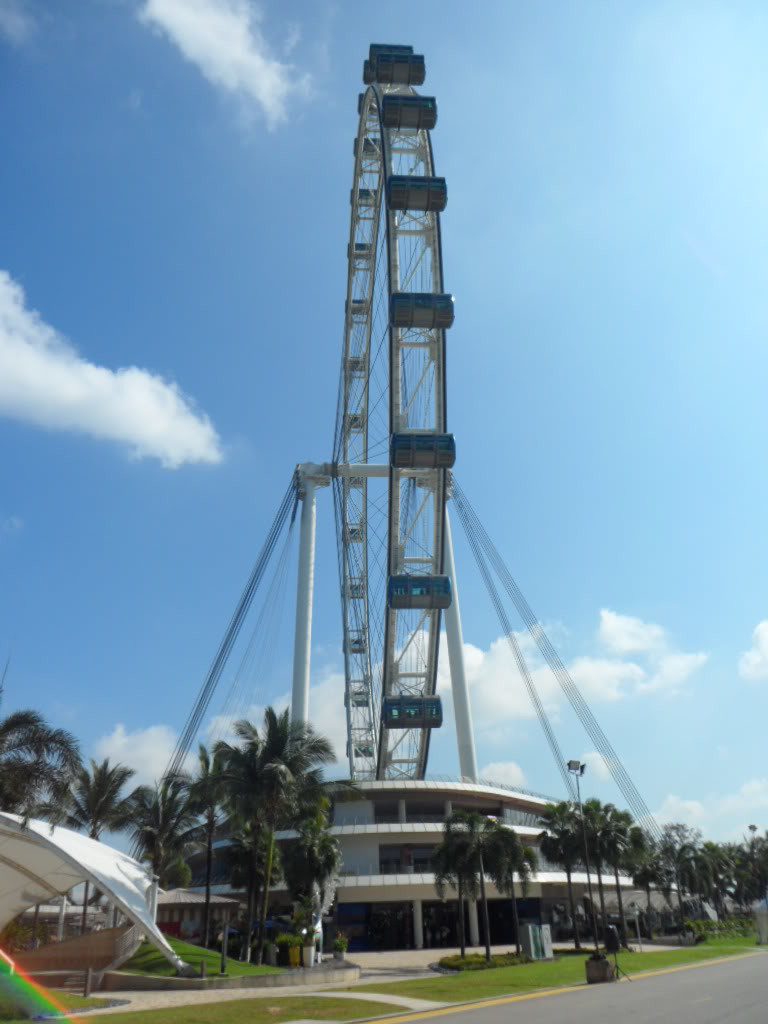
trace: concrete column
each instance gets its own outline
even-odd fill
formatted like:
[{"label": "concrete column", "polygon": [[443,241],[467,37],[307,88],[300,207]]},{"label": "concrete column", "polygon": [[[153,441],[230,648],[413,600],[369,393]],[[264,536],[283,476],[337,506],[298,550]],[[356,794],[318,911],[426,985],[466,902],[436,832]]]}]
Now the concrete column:
[{"label": "concrete column", "polygon": [[59,942],[62,942],[64,938],[66,918],[66,914],[68,903],[66,893],[61,898],[59,909],[57,936]]},{"label": "concrete column", "polygon": [[472,946],[480,946],[480,940],[478,910],[477,901],[471,899],[468,903],[469,931],[469,944]]},{"label": "concrete column", "polygon": [[147,902],[151,918],[156,924],[157,918],[159,880],[158,876],[153,876],[151,885],[148,894]]},{"label": "concrete column", "polygon": [[291,722],[307,722],[309,710],[310,665],[316,522],[316,492],[314,482],[304,477],[301,482],[302,493],[302,503],[295,630],[291,715]]},{"label": "concrete column", "polygon": [[449,513],[446,507],[445,516],[444,563],[446,573],[450,577],[452,591],[451,604],[444,612],[458,748],[460,771],[463,780],[477,783],[478,775],[471,709],[464,661],[463,636],[452,537]]},{"label": "concrete column", "polygon": [[400,799],[398,802],[398,822],[402,824],[402,823],[406,823],[407,819],[406,812],[406,804],[405,800]]},{"label": "concrete column", "polygon": [[422,900],[418,899],[413,901],[413,921],[414,939],[415,949],[423,949],[423,938],[424,934],[423,927]]},{"label": "concrete column", "polygon": [[446,800],[444,804],[444,814],[445,820],[451,816],[453,808],[452,807],[452,800]]}]

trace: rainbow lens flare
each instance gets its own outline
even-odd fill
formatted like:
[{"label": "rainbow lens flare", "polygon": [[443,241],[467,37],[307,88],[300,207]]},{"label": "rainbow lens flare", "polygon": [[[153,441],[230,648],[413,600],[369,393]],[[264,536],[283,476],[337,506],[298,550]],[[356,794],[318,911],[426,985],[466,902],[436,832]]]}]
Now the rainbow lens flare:
[{"label": "rainbow lens flare", "polygon": [[79,1018],[71,1014],[57,996],[34,980],[25,972],[14,965],[10,957],[0,949],[0,1001],[7,1001],[18,1007],[21,1013],[32,1018],[54,1016],[78,1023]]}]

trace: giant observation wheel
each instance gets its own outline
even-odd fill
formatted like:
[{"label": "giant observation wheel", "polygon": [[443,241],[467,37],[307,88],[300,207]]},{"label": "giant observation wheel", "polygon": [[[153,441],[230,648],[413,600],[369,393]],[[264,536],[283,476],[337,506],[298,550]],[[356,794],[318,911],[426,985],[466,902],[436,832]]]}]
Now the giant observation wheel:
[{"label": "giant observation wheel", "polygon": [[447,474],[455,459],[454,438],[447,433],[445,334],[454,321],[453,298],[444,290],[440,222],[447,200],[446,180],[435,175],[431,133],[437,122],[436,98],[417,93],[425,78],[425,59],[406,46],[372,45],[362,74],[367,88],[358,98],[359,124],[355,138],[344,340],[333,458],[344,641],[345,687],[349,765],[353,779],[424,777],[431,729],[442,724],[442,712],[436,686],[441,610],[451,605],[451,585],[443,564]]}]

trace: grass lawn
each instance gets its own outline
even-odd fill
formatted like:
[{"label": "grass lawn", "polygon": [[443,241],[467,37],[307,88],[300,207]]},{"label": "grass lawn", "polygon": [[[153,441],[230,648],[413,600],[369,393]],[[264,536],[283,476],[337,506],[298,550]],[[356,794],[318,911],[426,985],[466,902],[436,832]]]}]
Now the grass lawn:
[{"label": "grass lawn", "polygon": [[[63,1005],[70,1011],[75,1011],[87,1008],[95,1008],[109,1005],[110,999],[94,998],[85,998],[67,993],[56,992],[54,996],[57,1002]],[[0,1021],[4,1024],[8,1022],[16,1022],[29,1019],[19,1017],[19,1004],[4,992],[0,992]],[[39,1007],[35,1006],[33,1013],[41,1012]]]},{"label": "grass lawn", "polygon": [[[366,991],[446,1002],[461,1002],[554,987],[574,985],[585,982],[584,956],[564,956],[554,961],[480,971],[469,971],[456,975],[438,975],[429,979],[355,986],[353,991],[362,993]],[[743,953],[757,948],[754,939],[735,938],[726,942],[710,942],[669,952],[627,953],[618,956],[619,965],[630,975],[636,973]]]},{"label": "grass lawn", "polygon": [[347,1020],[370,1017],[390,1013],[402,1013],[402,1007],[359,999],[314,998],[308,997],[238,1000],[117,1014],[116,1024],[271,1024],[307,1018],[317,1020]]},{"label": "grass lawn", "polygon": [[[167,976],[175,975],[174,967],[149,943],[144,943],[133,957],[123,966],[122,970],[137,973]],[[178,955],[187,963],[193,966],[199,974],[200,963],[205,960],[207,975],[219,975],[220,967],[220,953],[209,950],[169,937],[168,941]],[[228,956],[227,963],[227,976],[258,975],[280,973],[280,969],[274,967],[245,964]]]}]

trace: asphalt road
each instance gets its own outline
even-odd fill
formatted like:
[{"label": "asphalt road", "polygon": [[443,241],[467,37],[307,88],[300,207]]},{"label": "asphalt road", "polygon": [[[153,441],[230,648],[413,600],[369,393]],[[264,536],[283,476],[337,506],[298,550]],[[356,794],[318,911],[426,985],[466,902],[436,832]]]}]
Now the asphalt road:
[{"label": "asphalt road", "polygon": [[758,954],[751,957],[645,978],[639,975],[630,983],[596,985],[573,991],[526,1000],[504,1002],[500,1005],[468,1007],[451,1015],[433,1017],[429,1012],[418,1015],[420,1021],[439,1020],[440,1024],[626,1024],[662,1024],[768,1024],[768,954]]}]

